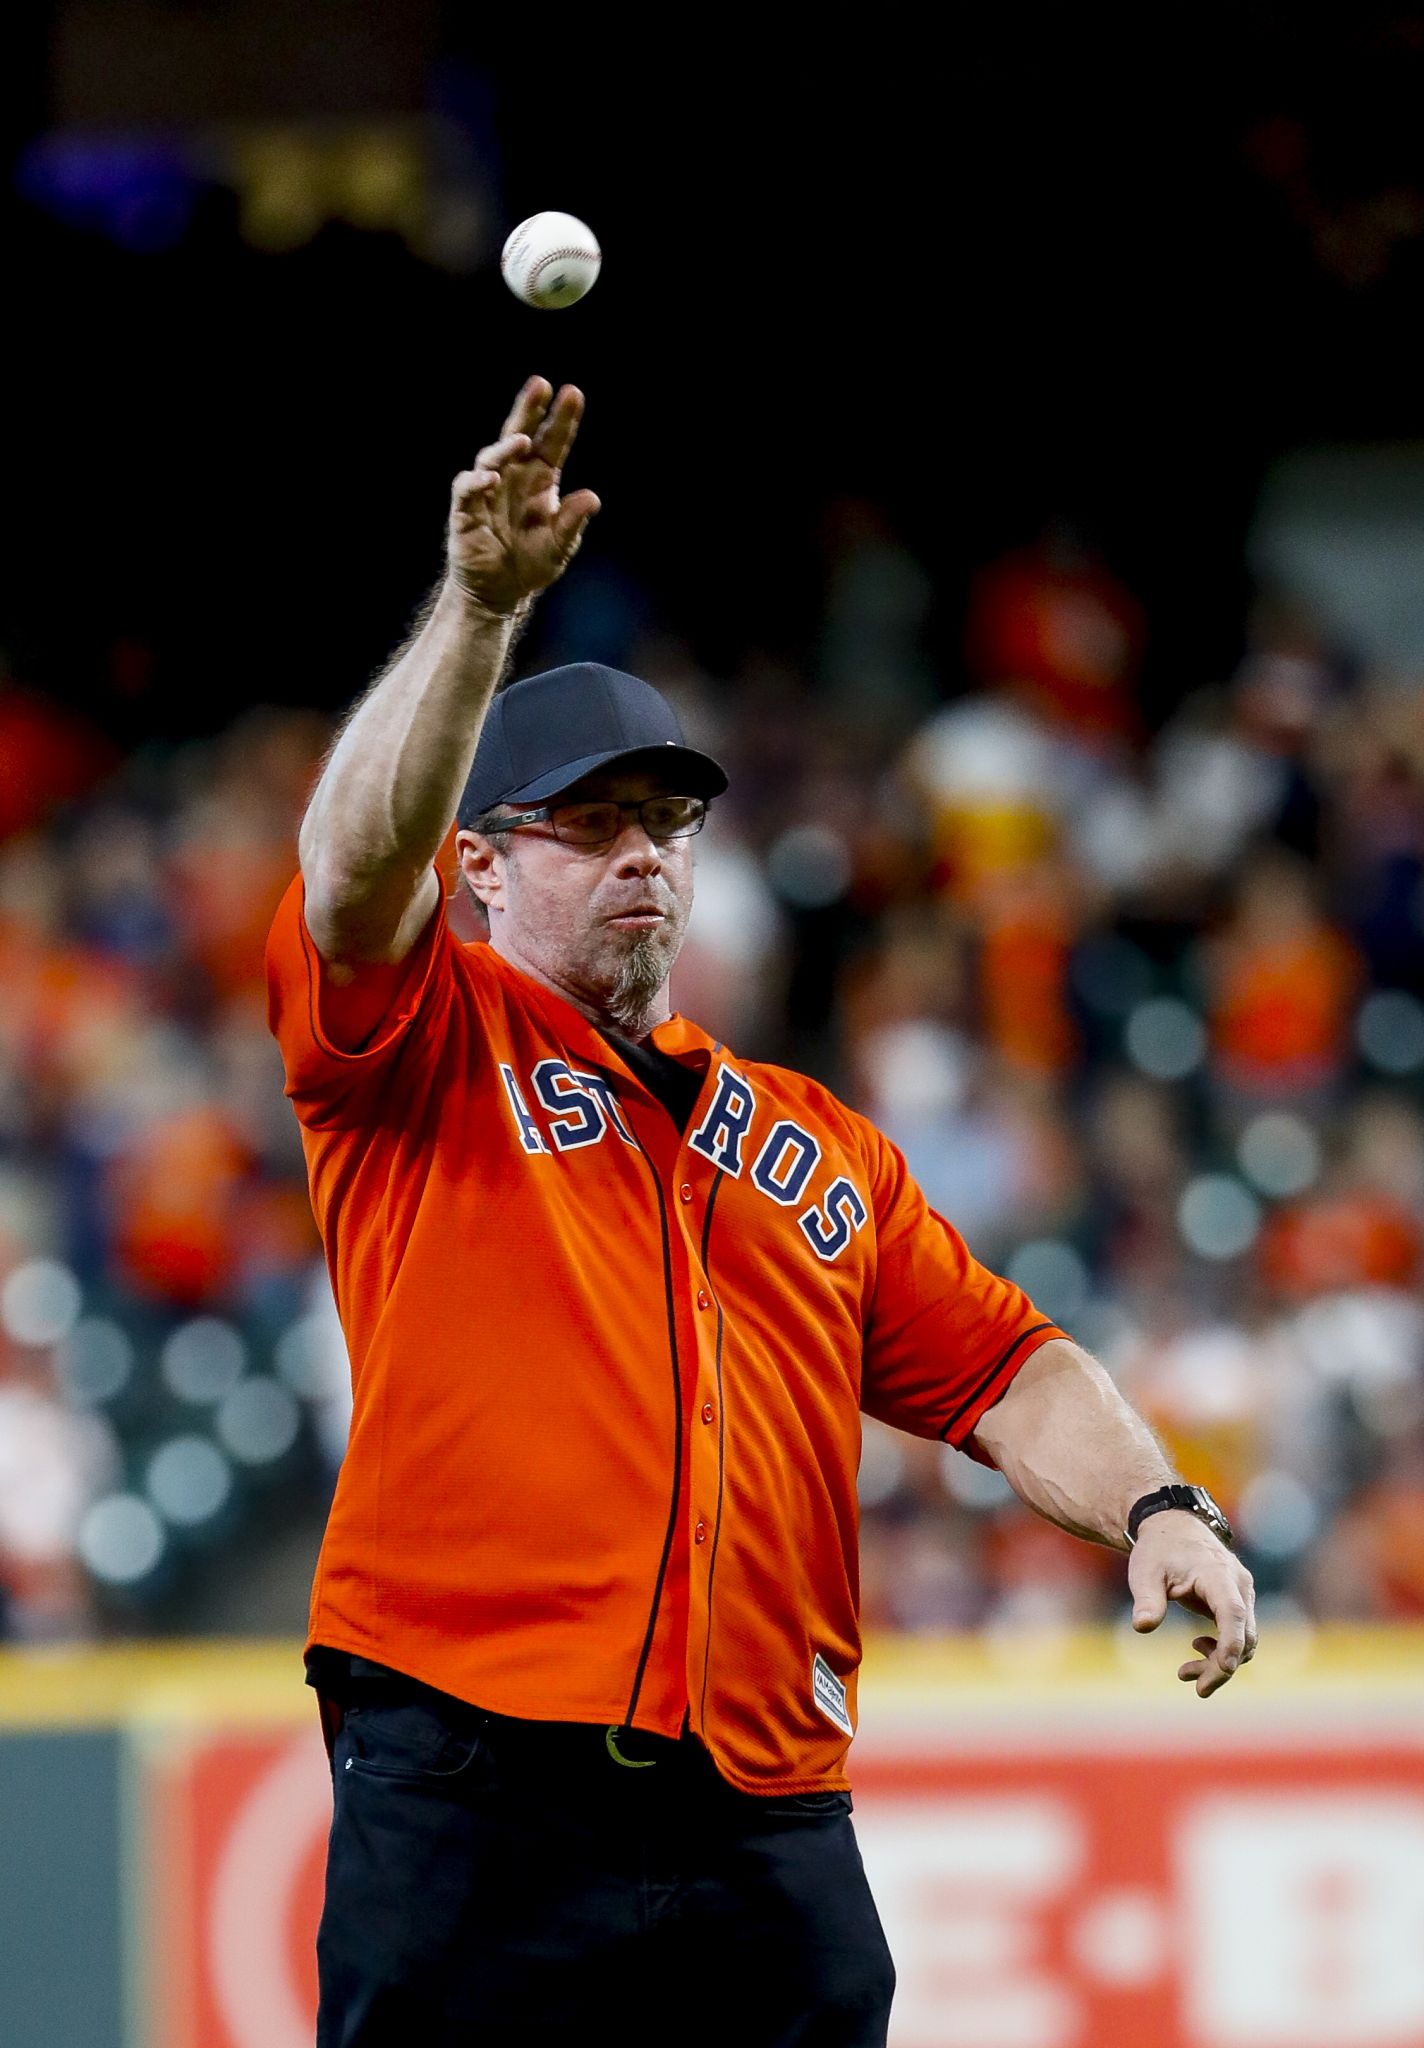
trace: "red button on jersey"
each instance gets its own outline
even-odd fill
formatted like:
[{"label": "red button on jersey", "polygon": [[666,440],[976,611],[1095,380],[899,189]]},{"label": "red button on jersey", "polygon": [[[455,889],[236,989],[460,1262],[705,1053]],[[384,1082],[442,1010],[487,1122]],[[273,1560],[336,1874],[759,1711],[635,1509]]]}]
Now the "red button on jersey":
[{"label": "red button on jersey", "polygon": [[711,1304],[709,1294],[704,1290],[699,1290],[697,1297],[697,1305],[700,1310],[705,1310],[709,1308]]},{"label": "red button on jersey", "polygon": [[707,1528],[704,1521],[699,1520],[696,1526],[695,1533],[695,1541],[699,1544],[705,1543],[707,1536]]},{"label": "red button on jersey", "polygon": [[714,1419],[714,1409],[711,1402],[705,1402],[701,1411],[702,1423],[710,1425]]},{"label": "red button on jersey", "polygon": [[679,1189],[680,1200],[685,1204],[690,1203],[693,1197],[693,1191],[691,1185],[684,1182]]}]

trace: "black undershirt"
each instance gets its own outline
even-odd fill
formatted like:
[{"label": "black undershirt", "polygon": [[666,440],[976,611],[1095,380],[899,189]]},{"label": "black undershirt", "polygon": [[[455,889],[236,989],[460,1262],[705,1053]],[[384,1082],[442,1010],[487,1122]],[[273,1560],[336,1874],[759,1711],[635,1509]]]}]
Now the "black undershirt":
[{"label": "black undershirt", "polygon": [[600,1034],[663,1106],[680,1132],[685,1134],[702,1085],[702,1074],[659,1049],[650,1041],[636,1043],[605,1029]]},{"label": "black undershirt", "polygon": [[[601,1035],[664,1108],[680,1132],[685,1135],[702,1083],[702,1076],[652,1044],[651,1039],[642,1045],[605,1030]],[[317,1645],[307,1657],[307,1682],[329,1699],[345,1703],[370,1686],[378,1687],[401,1676],[377,1663]]]}]

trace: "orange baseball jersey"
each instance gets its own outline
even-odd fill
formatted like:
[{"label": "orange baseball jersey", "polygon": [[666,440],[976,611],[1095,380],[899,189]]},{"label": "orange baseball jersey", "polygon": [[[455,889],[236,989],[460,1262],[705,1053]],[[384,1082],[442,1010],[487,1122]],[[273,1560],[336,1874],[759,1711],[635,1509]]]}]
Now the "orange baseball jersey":
[{"label": "orange baseball jersey", "polygon": [[357,1051],[342,1049],[341,999],[303,922],[300,877],[281,902],[268,943],[270,1013],[302,1131],[312,1196],[353,1368],[353,1422],[313,1585],[310,1643],[373,1659],[494,1712],[520,1717],[626,1725],[674,1737],[689,1723],[732,1784],[751,1792],[841,1789],[856,1709],[860,1412],[973,1451],[973,1427],[1040,1343],[1061,1334],[1015,1286],[975,1263],[958,1234],[928,1207],[892,1144],[814,1080],[741,1058],[678,1015],[656,1029],[653,1043],[701,1079],[686,1133],[590,1021],[482,945],[459,944],[440,909],[391,981],[386,1019]]}]

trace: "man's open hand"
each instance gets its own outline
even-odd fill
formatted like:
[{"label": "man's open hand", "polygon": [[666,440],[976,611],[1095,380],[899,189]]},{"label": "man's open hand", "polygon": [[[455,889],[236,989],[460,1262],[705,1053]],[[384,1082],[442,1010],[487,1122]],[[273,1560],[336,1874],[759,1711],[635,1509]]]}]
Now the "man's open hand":
[{"label": "man's open hand", "polygon": [[576,436],[583,409],[583,395],[573,386],[563,386],[555,397],[547,381],[534,376],[522,386],[497,441],[480,450],[473,467],[454,478],[448,536],[448,564],[452,581],[489,611],[507,616],[558,578],[577,549],[588,521],[600,507],[596,494],[584,489],[560,500],[560,472]]},{"label": "man's open hand", "polygon": [[1240,1664],[1250,1660],[1257,1646],[1253,1580],[1245,1567],[1203,1522],[1187,1512],[1166,1509],[1143,1520],[1129,1561],[1128,1580],[1134,1598],[1133,1627],[1140,1632],[1152,1631],[1165,1619],[1169,1599],[1214,1620],[1218,1635],[1193,1639],[1198,1656],[1179,1667],[1178,1678],[1195,1684],[1198,1695],[1205,1698],[1225,1684]]}]

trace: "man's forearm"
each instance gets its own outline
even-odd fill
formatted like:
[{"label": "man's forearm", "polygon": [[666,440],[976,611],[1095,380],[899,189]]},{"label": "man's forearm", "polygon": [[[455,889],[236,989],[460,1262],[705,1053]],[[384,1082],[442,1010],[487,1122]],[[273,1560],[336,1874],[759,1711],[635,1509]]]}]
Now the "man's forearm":
[{"label": "man's forearm", "polygon": [[1126,1550],[1125,1522],[1135,1500],[1178,1477],[1149,1427],[1121,1397],[1106,1371],[1086,1352],[1064,1340],[1051,1340],[1029,1359],[1000,1402],[983,1417],[974,1433],[1023,1500],[1042,1515],[1077,1535]]},{"label": "man's forearm", "polygon": [[387,895],[398,913],[445,838],[466,781],[487,706],[509,658],[518,620],[486,611],[448,578],[435,593],[417,632],[352,714],[325,764],[301,827],[299,851],[308,890],[319,894],[329,913],[375,914]]}]

